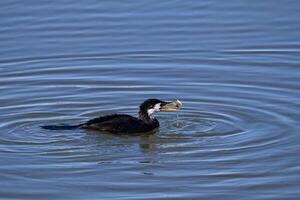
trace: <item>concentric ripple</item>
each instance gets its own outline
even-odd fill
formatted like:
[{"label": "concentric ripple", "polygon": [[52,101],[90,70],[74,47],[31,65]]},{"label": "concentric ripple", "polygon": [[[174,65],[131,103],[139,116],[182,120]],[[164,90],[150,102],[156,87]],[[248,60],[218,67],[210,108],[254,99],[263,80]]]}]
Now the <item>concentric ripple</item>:
[{"label": "concentric ripple", "polygon": [[[0,187],[0,199],[56,199],[143,199],[147,199],[272,200],[289,200],[300,199],[300,160],[298,155],[300,151],[300,84],[300,42],[300,4],[296,1],[216,1],[72,1],[68,0],[52,1],[13,1],[0,1]],[[78,129],[61,131],[42,130],[39,126],[57,124],[77,124],[100,115],[112,113],[126,113],[137,116],[138,105],[147,98],[167,100],[179,99],[184,105],[179,112],[157,113],[161,127],[156,133],[137,136],[103,134],[98,132]]]},{"label": "concentric ripple", "polygon": [[[281,142],[290,142],[293,137],[292,132],[297,129],[295,120],[293,116],[295,105],[285,102],[286,97],[286,93],[292,91],[282,91],[278,89],[255,86],[256,87],[247,87],[247,85],[230,85],[217,83],[212,89],[210,85],[204,84],[200,87],[204,91],[209,91],[207,94],[203,95],[205,99],[196,99],[194,95],[185,102],[185,108],[178,113],[178,117],[167,120],[167,124],[163,126],[163,132],[169,133],[160,137],[174,137],[174,135],[192,140],[184,145],[186,146],[195,145],[198,140],[200,145],[203,147],[207,142],[205,138],[212,138],[215,143],[214,151],[242,151],[247,148],[249,152],[267,148],[281,148]],[[212,96],[211,93],[215,93],[215,91],[219,91],[223,94],[227,93],[226,96]],[[193,90],[193,86],[186,87],[185,90]],[[288,115],[281,112],[292,112]],[[277,99],[270,99],[271,95]],[[176,144],[171,145],[176,147]]]},{"label": "concentric ripple", "polygon": [[[3,131],[0,140],[0,155],[14,155],[4,163],[3,167],[20,165],[26,168],[14,176],[23,176],[24,173],[31,177],[37,176],[32,168],[38,168],[47,171],[48,175],[41,172],[41,176],[48,179],[59,177],[65,184],[74,178],[87,181],[90,187],[104,186],[111,181],[116,183],[124,179],[132,179],[135,189],[143,176],[151,176],[153,181],[157,179],[166,183],[171,179],[188,184],[202,180],[207,184],[219,188],[223,187],[222,182],[228,182],[228,186],[235,187],[235,183],[229,180],[239,180],[248,190],[267,183],[256,181],[265,176],[271,181],[270,187],[277,187],[282,178],[287,178],[285,174],[278,176],[273,172],[285,169],[288,176],[298,170],[294,167],[297,162],[292,152],[299,150],[297,130],[299,117],[297,100],[298,95],[294,87],[294,78],[285,79],[285,72],[278,69],[267,73],[264,68],[253,68],[249,71],[234,66],[219,68],[189,65],[184,68],[173,68],[166,64],[163,59],[153,68],[144,63],[125,63],[123,67],[114,67],[114,63],[98,64],[98,59],[93,60],[87,65],[86,60],[69,59],[65,60],[61,58],[57,61],[53,59],[43,61],[39,60],[27,62],[31,65],[44,65],[39,62],[47,62],[48,68],[32,67],[28,72],[26,63],[16,72],[6,67],[1,76],[0,82],[3,86],[2,106],[0,110],[4,117],[0,126]],[[177,112],[156,113],[162,127],[155,134],[136,136],[118,136],[83,130],[50,131],[41,129],[40,125],[55,124],[78,124],[97,116],[112,113],[126,113],[137,116],[138,105],[147,98],[157,98],[167,100],[180,99],[183,103],[183,108]],[[123,184],[123,189],[133,189],[133,186]],[[107,182],[99,182],[99,173]],[[285,80],[284,84],[278,87],[276,83]],[[181,74],[188,74],[188,79],[182,77]],[[123,176],[110,177],[115,173]],[[31,182],[30,178],[24,177],[25,181]],[[74,185],[82,189],[79,182]],[[10,178],[12,185],[15,178]],[[250,78],[254,72],[255,79]],[[150,187],[151,183],[144,183]],[[254,181],[249,181],[249,176]],[[176,55],[164,55],[171,57]]]}]

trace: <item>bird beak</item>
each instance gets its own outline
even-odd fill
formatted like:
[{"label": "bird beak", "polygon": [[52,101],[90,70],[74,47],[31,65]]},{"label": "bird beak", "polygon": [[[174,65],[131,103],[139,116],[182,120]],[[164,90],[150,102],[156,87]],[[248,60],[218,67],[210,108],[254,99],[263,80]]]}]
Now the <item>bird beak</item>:
[{"label": "bird beak", "polygon": [[[160,111],[175,111],[181,108],[182,107],[182,103],[178,100],[174,102],[166,102],[161,106],[164,106],[160,108]],[[166,106],[175,106],[173,107],[164,107]]]}]

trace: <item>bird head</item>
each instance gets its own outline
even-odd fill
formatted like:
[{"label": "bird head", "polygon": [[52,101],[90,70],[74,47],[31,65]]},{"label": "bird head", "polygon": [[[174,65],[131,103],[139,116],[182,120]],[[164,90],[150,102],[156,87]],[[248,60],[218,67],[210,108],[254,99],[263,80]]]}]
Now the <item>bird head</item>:
[{"label": "bird head", "polygon": [[173,102],[163,101],[156,99],[149,99],[145,101],[140,105],[140,114],[144,114],[147,113],[147,114],[150,118],[153,114],[153,113],[161,111],[175,111],[179,109],[182,105],[182,103],[178,100]]}]

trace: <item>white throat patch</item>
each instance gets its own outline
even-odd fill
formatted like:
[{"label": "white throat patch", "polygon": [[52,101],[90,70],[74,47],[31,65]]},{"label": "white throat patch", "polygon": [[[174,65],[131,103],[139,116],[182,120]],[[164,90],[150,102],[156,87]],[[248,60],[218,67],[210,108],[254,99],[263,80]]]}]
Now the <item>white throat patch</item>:
[{"label": "white throat patch", "polygon": [[147,110],[147,112],[150,117],[150,118],[154,118],[153,115],[154,112],[160,111],[161,105],[161,103],[159,103],[155,104],[156,105],[152,108]]}]

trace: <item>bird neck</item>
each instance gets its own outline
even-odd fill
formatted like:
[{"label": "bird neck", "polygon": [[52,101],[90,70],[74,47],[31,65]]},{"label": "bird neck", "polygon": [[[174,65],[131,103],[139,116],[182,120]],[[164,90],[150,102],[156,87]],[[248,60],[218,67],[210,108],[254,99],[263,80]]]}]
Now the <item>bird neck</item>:
[{"label": "bird neck", "polygon": [[153,116],[149,116],[149,113],[148,115],[147,111],[140,110],[139,113],[139,119],[148,124],[154,123],[155,122],[155,118]]}]

